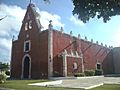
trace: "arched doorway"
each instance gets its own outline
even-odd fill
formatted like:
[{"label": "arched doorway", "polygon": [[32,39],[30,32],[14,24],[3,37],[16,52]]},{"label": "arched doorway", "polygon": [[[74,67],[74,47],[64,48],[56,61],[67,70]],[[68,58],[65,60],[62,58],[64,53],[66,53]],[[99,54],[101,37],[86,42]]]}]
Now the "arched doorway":
[{"label": "arched doorway", "polygon": [[24,60],[24,61],[23,65],[24,63],[23,72],[23,78],[28,79],[30,74],[30,60],[28,56],[26,56]]}]

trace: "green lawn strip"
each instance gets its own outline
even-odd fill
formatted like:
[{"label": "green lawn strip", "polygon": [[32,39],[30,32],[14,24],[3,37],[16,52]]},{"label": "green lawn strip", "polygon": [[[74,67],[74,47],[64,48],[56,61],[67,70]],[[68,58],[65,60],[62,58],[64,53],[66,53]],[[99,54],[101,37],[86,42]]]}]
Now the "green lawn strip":
[{"label": "green lawn strip", "polygon": [[120,84],[106,84],[102,86],[100,86],[89,90],[120,90]]},{"label": "green lawn strip", "polygon": [[[37,82],[43,82],[44,80],[7,80],[4,84],[0,84],[0,87],[4,87],[4,88],[17,89],[17,90],[25,90],[25,89],[30,89],[32,87],[34,88],[34,86],[30,86],[26,84],[29,84],[29,83],[37,83]],[[36,87],[35,87],[36,88]],[[31,89],[32,90],[32,89]]]},{"label": "green lawn strip", "polygon": [[[0,84],[0,88],[8,88],[18,90],[81,90],[83,89],[79,89],[65,88],[51,87],[42,87],[38,86],[28,85],[26,84],[37,83],[48,81],[49,80],[7,80],[4,84]],[[112,84],[105,84],[105,85],[91,89],[89,90],[120,90],[120,85]]]},{"label": "green lawn strip", "polygon": [[0,84],[0,88],[6,88],[18,90],[83,90],[81,89],[76,89],[64,88],[60,88],[54,87],[56,88],[50,87],[42,87],[30,85],[28,85],[26,84],[37,83],[48,81],[46,80],[7,80],[4,84]]}]

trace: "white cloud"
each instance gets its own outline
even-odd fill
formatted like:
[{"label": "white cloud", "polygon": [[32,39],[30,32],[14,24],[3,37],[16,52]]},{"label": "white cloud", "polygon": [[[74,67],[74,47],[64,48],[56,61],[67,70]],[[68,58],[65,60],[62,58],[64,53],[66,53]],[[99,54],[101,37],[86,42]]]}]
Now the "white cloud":
[{"label": "white cloud", "polygon": [[84,26],[85,24],[74,16],[72,16],[70,17],[70,21],[71,21],[75,24],[77,25]]},{"label": "white cloud", "polygon": [[0,18],[5,17],[3,16],[7,16],[7,17],[0,21],[0,53],[1,51],[0,56],[0,60],[10,60],[11,50],[11,44],[12,46],[11,40],[13,35],[18,35],[18,33],[20,29],[20,27],[22,23],[21,23],[23,18],[25,14],[25,9],[23,9],[18,6],[8,6],[4,4],[0,4]]},{"label": "white cloud", "polygon": [[112,40],[114,46],[117,47],[119,46],[120,48],[120,28],[118,28],[115,32],[112,37],[113,39],[112,38],[113,42]]},{"label": "white cloud", "polygon": [[60,19],[61,21],[61,17],[58,15],[49,13],[45,11],[39,11],[38,9],[38,14],[39,12],[41,17],[40,18],[41,23],[44,28],[42,29],[47,29],[49,24],[49,21],[52,20],[53,28],[57,29],[58,26],[59,28],[62,27],[64,27],[64,25],[65,24],[61,23]]},{"label": "white cloud", "polygon": [[[10,60],[11,50],[11,40],[13,35],[16,35],[17,38],[18,33],[19,33],[22,22],[23,19],[25,14],[26,10],[21,8],[21,7],[15,5],[13,6],[9,5],[9,6],[4,4],[0,4],[0,18],[5,17],[3,16],[7,16],[6,18],[0,21],[0,60]],[[46,11],[41,11],[38,9],[39,12],[41,16],[40,20],[42,25],[43,25],[44,29],[47,29],[48,28],[49,20],[52,20],[53,22],[53,26],[54,28],[58,27],[62,27],[60,26],[64,27],[64,25],[65,24],[61,23],[60,19],[61,20],[60,16],[55,14],[53,15],[49,13]]]}]

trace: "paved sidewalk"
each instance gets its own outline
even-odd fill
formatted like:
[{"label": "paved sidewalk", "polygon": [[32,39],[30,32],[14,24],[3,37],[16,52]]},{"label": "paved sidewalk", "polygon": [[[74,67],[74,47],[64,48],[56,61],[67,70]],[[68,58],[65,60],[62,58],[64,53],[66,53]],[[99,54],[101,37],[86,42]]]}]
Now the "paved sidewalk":
[{"label": "paved sidewalk", "polygon": [[[48,85],[46,84],[44,85],[48,86],[52,87],[50,86],[55,87],[60,87],[75,88],[79,88],[88,89],[92,88],[105,84],[120,84],[120,77],[105,77],[101,76],[103,77],[99,76],[101,77],[83,77],[76,79],[77,78],[73,78],[69,79],[71,78],[67,79],[63,78],[61,83],[60,77],[59,79],[58,77],[59,80],[57,80],[58,84],[55,82],[55,85],[53,81],[52,84]],[[42,86],[42,84],[40,83],[38,83],[33,85]]]},{"label": "paved sidewalk", "polygon": [[74,79],[69,80],[71,79],[67,80],[63,80],[62,84],[58,85],[54,85],[57,87],[62,87],[75,88],[79,88],[88,89],[103,85],[104,84],[120,84],[120,77],[94,77],[88,78],[90,77],[86,78],[88,77],[84,78]]}]

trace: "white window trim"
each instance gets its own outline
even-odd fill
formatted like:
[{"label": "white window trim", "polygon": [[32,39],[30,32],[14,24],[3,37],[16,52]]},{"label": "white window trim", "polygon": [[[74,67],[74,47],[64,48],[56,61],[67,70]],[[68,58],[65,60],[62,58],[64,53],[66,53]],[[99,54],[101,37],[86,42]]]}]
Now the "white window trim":
[{"label": "white window trim", "polygon": [[29,23],[29,29],[32,29],[32,20],[30,20]]},{"label": "white window trim", "polygon": [[[29,52],[31,49],[31,41],[29,40],[25,41],[24,42],[24,52]],[[29,41],[29,50],[26,51],[25,49],[26,43],[28,43]]]},{"label": "white window trim", "polygon": [[29,30],[28,29],[28,23],[26,21],[25,26],[25,31]]},{"label": "white window trim", "polygon": [[[96,63],[96,70],[101,70],[102,68],[102,64],[100,63]],[[97,64],[100,64],[100,69],[97,68]]]}]

